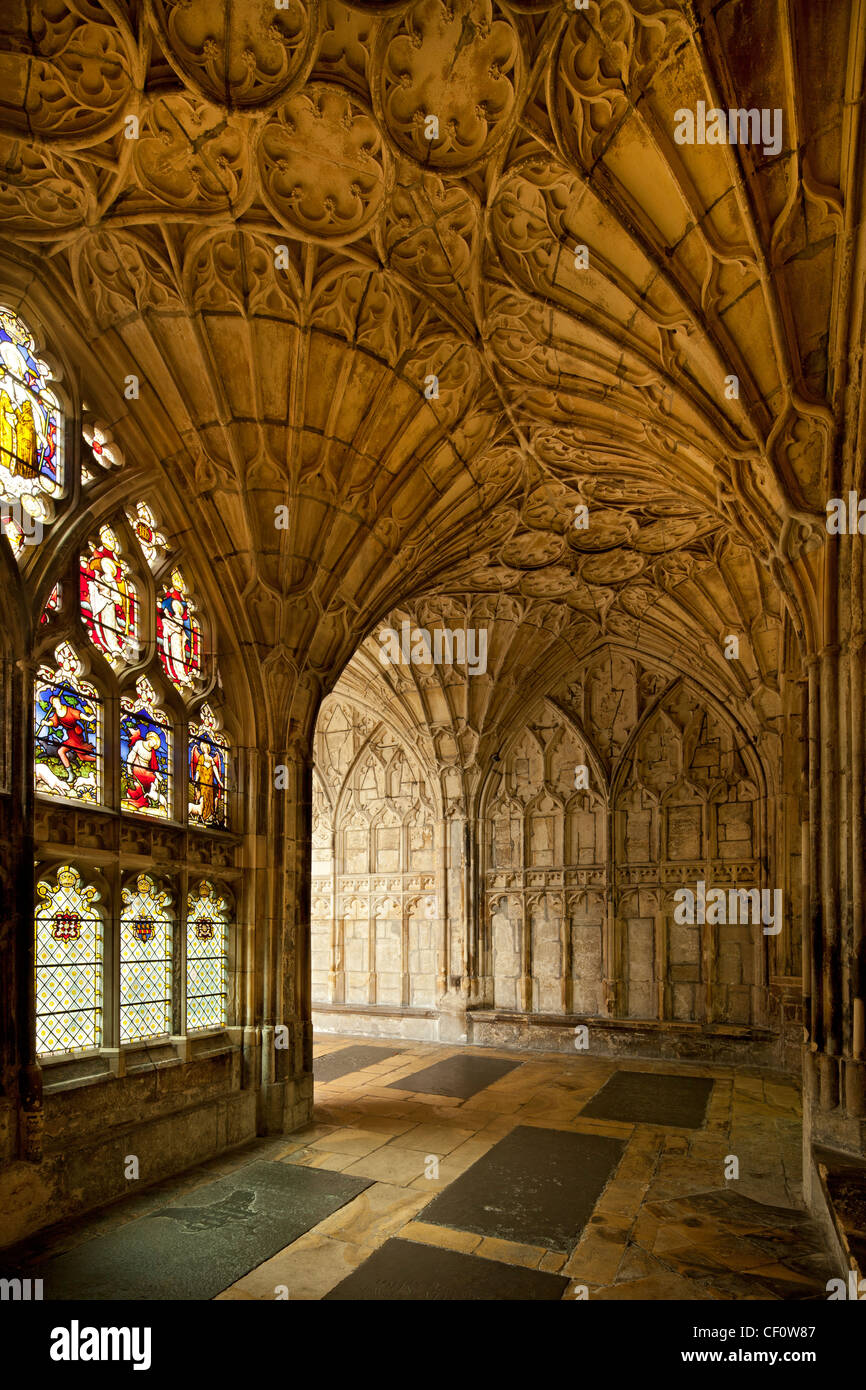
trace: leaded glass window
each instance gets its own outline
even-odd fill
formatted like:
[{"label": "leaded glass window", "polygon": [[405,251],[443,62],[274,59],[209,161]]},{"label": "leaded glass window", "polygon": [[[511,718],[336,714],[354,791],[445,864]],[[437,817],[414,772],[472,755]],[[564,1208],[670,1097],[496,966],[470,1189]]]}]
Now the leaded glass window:
[{"label": "leaded glass window", "polygon": [[211,882],[204,881],[188,895],[186,1021],[187,1031],[225,1026],[227,1019],[227,968],[228,930],[231,918],[228,901]]},{"label": "leaded glass window", "polygon": [[155,692],[146,677],[140,677],[136,683],[134,697],[122,697],[120,723],[122,774],[121,809],[147,815],[168,818],[171,813],[171,793],[172,737],[168,717],[157,707]]},{"label": "leaded glass window", "polygon": [[172,919],[169,907],[172,897],[148,874],[140,874],[133,885],[123,889],[120,940],[120,1043],[131,1043],[169,1034],[171,1030]]},{"label": "leaded glass window", "polygon": [[137,593],[126,561],[121,552],[118,540],[109,526],[105,525],[100,528],[97,540],[90,543],[88,553],[80,557],[81,614],[91,641],[115,664],[137,660],[139,648],[139,625]]},{"label": "leaded glass window", "polygon": [[11,547],[16,559],[24,552],[26,541],[25,531],[16,517],[15,511],[11,504],[0,503],[0,526]]},{"label": "leaded glass window", "polygon": [[175,568],[160,597],[157,610],[157,637],[160,660],[167,675],[178,690],[193,687],[202,674],[201,655],[201,630],[181,571]]},{"label": "leaded glass window", "polygon": [[146,504],[138,502],[135,512],[127,512],[127,518],[151,568],[156,568],[168,548],[165,537],[158,531],[156,519],[152,511]]},{"label": "leaded glass window", "polygon": [[21,320],[8,310],[0,309],[0,523],[16,554],[22,554],[26,545],[40,541],[43,526],[53,518],[53,501],[63,492],[63,416],[57,397],[49,388],[50,368],[36,356],[33,337]]},{"label": "leaded glass window", "polygon": [[0,523],[17,559],[23,554],[27,546],[37,544],[41,541],[45,526],[54,518],[50,503],[34,494],[27,494],[21,497],[4,498],[0,499]]},{"label": "leaded glass window", "polygon": [[215,828],[226,828],[228,823],[227,793],[229,766],[228,744],[223,735],[218,730],[217,721],[206,703],[199,712],[198,721],[189,728],[189,819],[191,824]]},{"label": "leaded glass window", "polygon": [[60,611],[61,603],[61,587],[59,582],[54,584],[45,602],[40,618],[40,624],[44,625],[48,623],[51,615]]},{"label": "leaded glass window", "polygon": [[82,429],[83,436],[90,449],[92,460],[106,470],[122,464],[123,460],[122,450],[113,440],[111,432],[103,423],[85,423]]},{"label": "leaded glass window", "polygon": [[64,641],[55,650],[56,667],[39,666],[35,683],[34,714],[34,785],[39,793],[68,800],[99,802],[102,783],[102,746],[103,734],[102,703],[95,687],[82,678],[82,665],[72,647]]},{"label": "leaded glass window", "polygon": [[44,878],[37,883],[36,933],[36,1048],[40,1055],[78,1051],[99,1047],[102,1040],[103,937],[102,920],[95,905],[100,895],[95,887],[85,885],[78,871],[68,864],[57,870],[55,884]]}]

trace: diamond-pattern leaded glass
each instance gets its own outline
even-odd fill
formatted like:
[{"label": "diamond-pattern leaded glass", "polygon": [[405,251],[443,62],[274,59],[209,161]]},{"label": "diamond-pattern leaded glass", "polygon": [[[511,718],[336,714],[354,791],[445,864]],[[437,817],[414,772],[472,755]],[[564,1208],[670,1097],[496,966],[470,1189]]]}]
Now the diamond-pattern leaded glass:
[{"label": "diamond-pattern leaded glass", "polygon": [[37,885],[36,932],[36,1048],[39,1055],[78,1051],[99,1047],[102,1040],[102,972],[103,941],[102,920],[94,904],[100,896],[95,887],[84,885],[80,875],[72,866],[64,865],[57,871],[55,884],[43,878]]},{"label": "diamond-pattern leaded glass", "polygon": [[120,1043],[129,1043],[165,1035],[171,1032],[171,962],[172,920],[169,910],[170,894],[162,890],[149,874],[138,875],[134,886],[123,889],[120,938]]},{"label": "diamond-pattern leaded glass", "polygon": [[228,902],[211,883],[204,881],[189,894],[187,922],[187,1031],[225,1026],[227,1020],[227,956],[230,913]]}]

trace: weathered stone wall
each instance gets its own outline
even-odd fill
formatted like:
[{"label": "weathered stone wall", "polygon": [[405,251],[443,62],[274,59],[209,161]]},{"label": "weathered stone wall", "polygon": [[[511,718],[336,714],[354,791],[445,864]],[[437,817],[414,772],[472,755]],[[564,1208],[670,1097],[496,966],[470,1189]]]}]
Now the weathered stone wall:
[{"label": "weathered stone wall", "polygon": [[[480,770],[479,816],[464,820],[468,858],[461,847],[444,882],[451,954],[477,963],[458,1009],[446,1010],[463,1037],[530,1047],[571,1046],[562,1030],[588,1018],[597,1047],[646,1055],[706,1055],[710,1037],[730,1056],[798,1068],[797,894],[785,891],[800,864],[787,856],[800,842],[796,799],[779,795],[779,786],[796,784],[796,764],[767,767],[751,737],[706,691],[613,647],[592,656],[581,679],[536,704],[530,720],[516,728]],[[387,944],[399,918],[396,824],[393,845],[378,837],[389,816],[400,822],[399,844],[410,845],[405,820],[411,800],[389,791],[388,770],[395,759],[402,767],[408,744],[343,698],[326,700],[316,737],[317,799],[314,836],[313,959],[317,1025],[329,1030],[434,1037],[446,995],[431,990],[438,926],[404,915],[402,956]],[[697,899],[700,883],[725,895],[721,921],[677,921],[677,891],[688,888]],[[781,892],[778,933],[766,934],[758,905],[775,912]],[[738,917],[726,920],[730,890],[767,896],[735,901]],[[474,899],[470,879],[476,862],[484,891]],[[463,917],[466,900],[476,903],[475,916]],[[436,787],[435,767],[425,772],[430,788]],[[405,982],[397,993],[398,962]]]},{"label": "weathered stone wall", "polygon": [[[139,1056],[137,1074],[120,1077],[107,1073],[45,1088],[43,1149],[40,1162],[12,1162],[0,1171],[0,1244],[12,1243],[39,1228],[118,1199],[252,1138],[257,1133],[255,1092],[241,1088],[241,1047],[228,1041],[211,1056],[184,1062],[176,1054],[164,1056],[159,1063]],[[130,1178],[129,1158],[137,1160],[137,1177]]]},{"label": "weathered stone wall", "polygon": [[323,704],[316,731],[316,773],[313,822],[313,878],[311,932],[313,1004],[384,1006],[394,1010],[428,1008],[436,1004],[441,963],[443,928],[437,889],[437,827],[434,795],[416,754],[386,726],[346,701],[331,698]]}]

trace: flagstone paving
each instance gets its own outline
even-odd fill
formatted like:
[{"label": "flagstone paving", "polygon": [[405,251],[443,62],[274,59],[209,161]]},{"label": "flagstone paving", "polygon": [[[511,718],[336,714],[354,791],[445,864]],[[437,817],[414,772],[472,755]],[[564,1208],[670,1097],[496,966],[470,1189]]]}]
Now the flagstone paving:
[{"label": "flagstone paving", "polygon": [[[409,1298],[426,1268],[447,1272],[451,1266],[417,1261],[405,1242],[460,1254],[503,1265],[480,1283],[501,1297],[534,1297],[518,1270],[560,1275],[568,1284],[542,1286],[565,1299],[794,1300],[826,1298],[826,1282],[838,1274],[802,1201],[799,1092],[795,1082],[773,1072],[518,1052],[382,1039],[380,1061],[370,1038],[317,1039],[316,1059],[357,1044],[365,1067],[317,1085],[313,1123],[290,1135],[262,1140],[68,1226],[36,1237],[16,1254],[38,1260],[143,1219],[181,1194],[196,1191],[205,1203],[208,1186],[254,1161],[331,1170],[371,1184],[283,1249],[258,1263],[216,1296],[222,1299],[322,1299],[346,1280],[346,1291],[391,1287],[404,1267]],[[508,1187],[509,1142],[488,1162],[485,1157],[513,1131],[515,1143],[532,1128],[616,1139],[597,1201],[574,1202],[584,1180],[580,1167],[594,1147],[575,1144],[574,1190],[563,1184],[563,1211],[582,1211],[577,1224],[553,1221],[541,1245],[481,1233],[511,1226],[491,1213],[519,1200],[520,1185]],[[701,1124],[696,1128],[618,1118],[615,1104],[604,1103],[604,1118],[584,1117],[584,1110],[616,1072],[629,1072],[628,1086],[609,1088],[605,1095],[633,1097],[643,1074],[650,1095],[659,1076],[704,1078],[711,1083]],[[439,1062],[461,1057],[498,1058],[515,1066],[467,1099],[410,1090],[410,1078]],[[464,1201],[424,1209],[483,1158],[504,1189],[498,1194],[477,1183],[480,1214],[474,1221]],[[354,1274],[389,1241],[389,1280]],[[553,1134],[536,1145],[541,1166],[546,1143],[557,1157],[551,1182],[563,1183],[562,1155],[569,1148]],[[532,1175],[533,1202],[547,1204],[544,1170]],[[159,1271],[154,1270],[152,1297],[160,1298]],[[739,1176],[728,1178],[734,1157]],[[475,1191],[465,1180],[460,1193]]]}]

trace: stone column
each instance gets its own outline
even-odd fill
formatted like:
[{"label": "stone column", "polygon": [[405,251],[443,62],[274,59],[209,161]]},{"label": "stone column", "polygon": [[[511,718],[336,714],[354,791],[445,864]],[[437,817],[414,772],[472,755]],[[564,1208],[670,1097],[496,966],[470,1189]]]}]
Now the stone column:
[{"label": "stone column", "polygon": [[277,1133],[293,1129],[310,1120],[313,1098],[310,945],[310,903],[312,868],[312,742],[296,739],[284,754],[269,755],[270,785],[266,790],[268,864],[258,903],[263,912],[262,1021],[262,1095],[259,1132]]},{"label": "stone column", "polygon": [[[859,618],[859,595],[864,561],[858,536],[844,538],[848,548],[837,569],[835,552],[827,557],[824,575],[825,632],[829,640],[809,666],[810,854],[811,931],[809,984],[811,1007],[804,1065],[804,1182],[811,1205],[820,1204],[812,1179],[812,1147],[817,1144],[859,1156],[866,1154],[866,1063],[864,1059],[862,882],[863,824],[863,633]],[[841,642],[836,644],[837,621]]]},{"label": "stone column", "polygon": [[[476,917],[477,888],[474,870],[476,856],[470,822],[461,815],[443,818],[442,827],[443,858],[441,867],[441,879],[445,887],[445,899],[442,906],[444,936],[447,943],[447,971],[444,978],[445,990],[439,997],[439,1039],[450,1042],[465,1041],[467,1036],[467,1010],[479,1001],[479,940],[474,925]],[[437,872],[437,889],[440,878]]]}]

